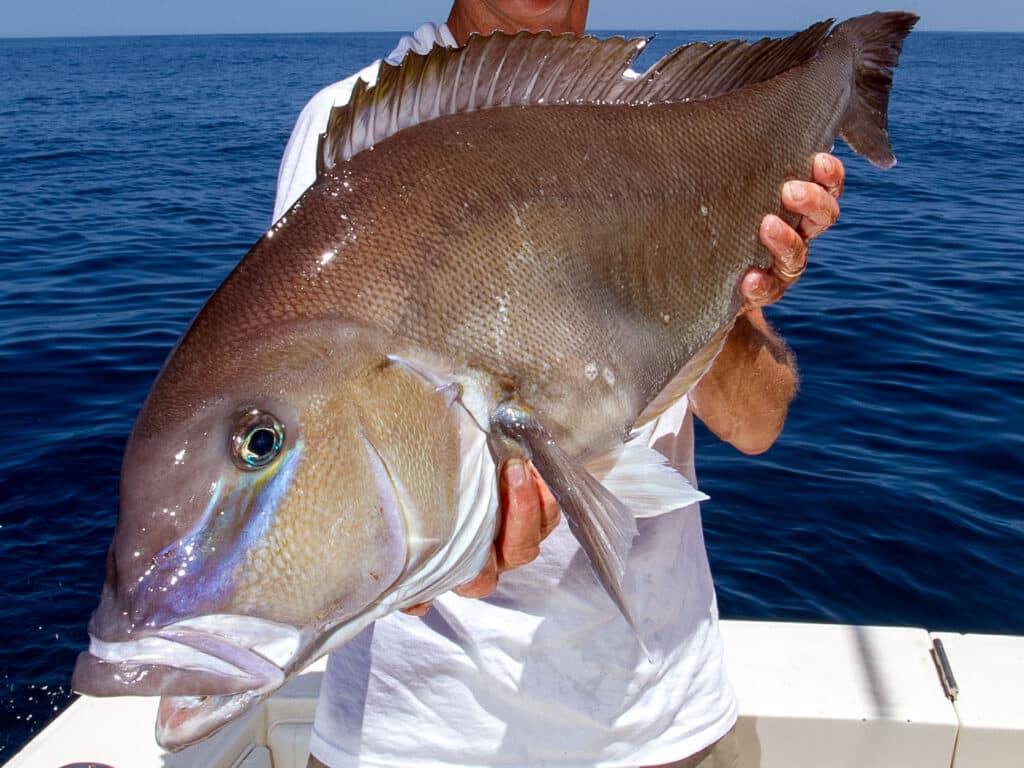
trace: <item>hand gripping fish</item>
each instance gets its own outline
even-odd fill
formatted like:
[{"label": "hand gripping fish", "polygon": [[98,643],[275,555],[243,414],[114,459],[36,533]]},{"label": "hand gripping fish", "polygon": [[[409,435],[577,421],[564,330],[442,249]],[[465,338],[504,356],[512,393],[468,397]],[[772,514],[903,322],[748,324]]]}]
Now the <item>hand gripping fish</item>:
[{"label": "hand gripping fish", "polygon": [[780,186],[788,179],[810,179],[812,158],[838,136],[880,168],[894,165],[886,125],[892,70],[916,15],[878,12],[839,24],[820,23],[786,39],[687,45],[669,54],[636,80],[622,76],[644,41],[521,34],[472,38],[465,47],[407,56],[401,67],[383,66],[376,87],[357,86],[350,104],[334,111],[321,142],[318,180],[250,251],[203,308],[164,365],[129,437],[121,474],[121,505],[100,605],[89,622],[90,648],[77,661],[72,687],[93,695],[161,695],[156,737],[174,750],[211,734],[380,616],[436,596],[472,578],[484,567],[498,524],[496,469],[509,454],[528,455],[552,490],[602,584],[631,624],[620,582],[639,516],[658,514],[700,496],[655,453],[628,441],[631,433],[688,391],[712,363],[742,304],[737,287],[746,270],[771,263],[758,241],[759,222],[768,211],[794,221],[780,206]]}]

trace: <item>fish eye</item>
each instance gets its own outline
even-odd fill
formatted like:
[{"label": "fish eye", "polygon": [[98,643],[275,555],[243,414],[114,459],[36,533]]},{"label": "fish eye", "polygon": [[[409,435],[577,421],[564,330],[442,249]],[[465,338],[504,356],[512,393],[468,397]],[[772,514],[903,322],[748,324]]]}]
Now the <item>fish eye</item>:
[{"label": "fish eye", "polygon": [[234,463],[241,469],[250,471],[262,468],[270,464],[280,454],[285,438],[284,427],[274,415],[255,408],[243,410],[237,415],[231,441],[231,450]]}]

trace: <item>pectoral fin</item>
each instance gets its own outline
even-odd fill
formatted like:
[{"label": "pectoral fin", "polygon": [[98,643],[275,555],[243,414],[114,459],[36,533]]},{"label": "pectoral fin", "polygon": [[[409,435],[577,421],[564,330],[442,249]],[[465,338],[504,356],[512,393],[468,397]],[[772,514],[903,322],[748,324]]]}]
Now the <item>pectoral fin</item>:
[{"label": "pectoral fin", "polygon": [[631,544],[638,532],[632,511],[609,491],[580,464],[563,452],[531,410],[515,403],[502,403],[492,415],[492,426],[500,434],[513,440],[526,450],[538,472],[550,488],[565,515],[571,530],[586,554],[601,584],[643,644],[622,593],[622,581]]},{"label": "pectoral fin", "polygon": [[665,457],[655,449],[639,443],[627,443],[604,455],[586,462],[586,470],[639,518],[653,517],[706,500],[708,496],[695,488],[686,477],[669,465]]}]

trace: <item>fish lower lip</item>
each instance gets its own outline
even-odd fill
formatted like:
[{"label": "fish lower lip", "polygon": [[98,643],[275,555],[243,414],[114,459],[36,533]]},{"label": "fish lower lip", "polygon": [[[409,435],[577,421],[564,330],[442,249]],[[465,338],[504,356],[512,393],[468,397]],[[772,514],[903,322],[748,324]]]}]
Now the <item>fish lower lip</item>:
[{"label": "fish lower lip", "polygon": [[98,696],[135,695],[198,696],[239,694],[247,691],[277,687],[284,681],[284,671],[254,651],[234,644],[222,638],[202,632],[177,630],[172,632],[161,632],[131,641],[107,642],[93,638],[88,651],[79,655],[73,675],[72,688],[81,693]]},{"label": "fish lower lip", "polygon": [[234,695],[208,696],[162,696],[158,708],[156,727],[156,739],[162,748],[175,752],[215,733],[259,701],[266,695],[266,691],[252,691]]}]

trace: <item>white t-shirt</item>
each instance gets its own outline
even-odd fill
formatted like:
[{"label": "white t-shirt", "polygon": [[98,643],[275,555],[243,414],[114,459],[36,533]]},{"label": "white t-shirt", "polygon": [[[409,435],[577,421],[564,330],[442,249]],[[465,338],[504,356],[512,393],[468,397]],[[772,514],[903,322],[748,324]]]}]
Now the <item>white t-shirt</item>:
[{"label": "white t-shirt", "polygon": [[[423,619],[395,613],[380,620],[330,656],[315,718],[311,752],[332,768],[429,768],[482,766],[582,768],[651,765],[683,759],[722,737],[736,721],[736,700],[725,673],[716,604],[697,504],[659,517],[638,521],[639,535],[630,554],[623,590],[653,659],[644,656],[634,635],[600,585],[564,521],[542,544],[540,557],[525,567],[503,574],[497,592],[483,601],[443,594]],[[375,80],[380,61],[321,91],[303,108],[282,160],[274,219],[284,213],[314,180],[316,146],[332,106],[346,103],[356,79]],[[685,398],[645,431],[648,440],[694,483],[692,421]],[[425,24],[401,41],[387,61],[397,64],[409,49],[424,53],[434,44],[455,45],[446,25]]]}]

